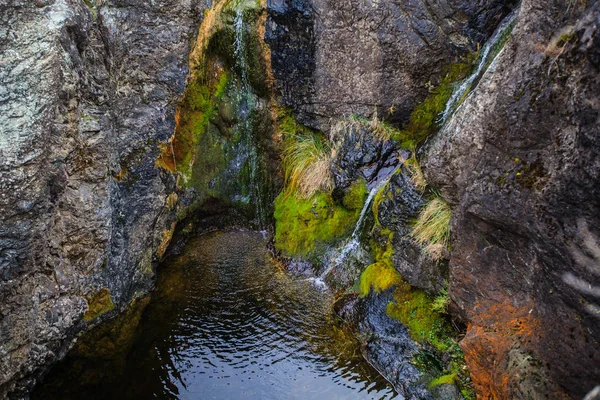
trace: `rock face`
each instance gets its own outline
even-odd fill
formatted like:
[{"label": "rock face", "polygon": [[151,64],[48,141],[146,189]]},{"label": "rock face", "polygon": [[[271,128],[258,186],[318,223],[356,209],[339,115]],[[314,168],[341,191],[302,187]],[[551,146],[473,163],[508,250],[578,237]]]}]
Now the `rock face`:
[{"label": "rock face", "polygon": [[301,123],[320,128],[327,126],[330,118],[337,118],[355,113],[368,117],[375,112],[393,122],[404,121],[412,109],[428,94],[428,88],[437,85],[443,67],[455,61],[455,56],[470,47],[470,41],[482,42],[510,7],[511,1],[495,0],[479,2],[476,6],[470,1],[340,0],[274,0],[269,3],[269,16],[266,39],[272,50],[272,66],[281,103],[295,110]]},{"label": "rock face", "polygon": [[600,3],[594,3],[584,10],[585,2],[523,0],[512,36],[477,87],[429,147],[425,164],[427,179],[441,189],[443,196],[453,207],[450,282],[451,296],[468,327],[462,346],[476,387],[484,398],[581,398],[597,384],[600,374],[600,268],[600,103]]},{"label": "rock face", "polygon": [[108,0],[92,10],[81,0],[52,0],[24,1],[11,0],[0,3],[0,52],[2,56],[0,99],[0,367],[0,397],[26,389],[46,366],[64,355],[76,333],[127,304],[150,287],[154,270],[153,263],[164,251],[172,230],[174,194],[175,178],[154,167],[159,142],[172,136],[176,101],[185,86],[190,41],[195,34],[205,3],[187,0],[164,0],[151,2],[132,0]]},{"label": "rock face", "polygon": [[[417,344],[411,339],[407,328],[397,321],[390,318],[386,313],[386,306],[392,299],[391,290],[379,295],[372,295],[362,298],[353,295],[345,297],[334,306],[336,313],[357,332],[359,332],[364,356],[374,368],[380,372],[394,387],[397,392],[408,399],[431,400],[435,398],[425,387],[421,373],[413,364],[414,358],[420,350]],[[453,399],[461,397],[455,396],[447,398]]]},{"label": "rock face", "polygon": [[[176,126],[176,108],[186,85],[190,47],[208,3],[202,0],[5,0],[0,3],[0,295],[0,397],[23,395],[47,366],[63,356],[78,333],[121,310],[152,287],[155,261],[163,256],[175,228],[178,185],[173,174],[155,164]],[[423,200],[405,172],[392,177],[376,216],[394,232],[394,265],[411,284],[436,294],[448,273],[454,312],[468,325],[461,344],[481,398],[581,398],[600,380],[600,115],[600,4],[594,1],[522,0],[511,39],[442,130],[421,150],[427,179],[452,207],[452,245],[448,269],[426,260],[408,237],[409,220],[415,217]],[[281,105],[292,109],[302,123],[325,131],[333,120],[354,113],[401,123],[440,81],[441,70],[485,40],[516,2],[509,0],[468,1],[464,0],[270,0],[264,38],[270,47],[274,89]],[[372,186],[385,171],[398,168],[400,152],[392,144],[373,141],[358,131],[339,140],[339,157],[333,166],[337,189],[343,193],[359,175]],[[363,331],[376,330],[387,340],[368,342],[379,369],[391,376],[401,368],[392,355],[402,346],[407,360],[416,349],[399,323],[391,325],[384,315],[367,312],[357,321],[352,307],[381,308],[390,298],[368,298],[342,312]],[[271,126],[270,70],[267,64],[259,86],[251,83],[259,98],[260,124]],[[227,134],[241,119],[221,103],[211,129]],[[219,52],[212,65],[216,72],[226,60],[239,81],[244,74],[237,64]],[[268,136],[256,146],[268,148],[270,164],[278,154]],[[212,190],[214,179],[202,173],[203,164],[195,164],[203,185]],[[182,201],[190,205],[196,198],[189,191]],[[234,30],[225,29],[229,49]],[[249,52],[249,62],[266,51]],[[262,11],[252,17],[262,23]]]}]

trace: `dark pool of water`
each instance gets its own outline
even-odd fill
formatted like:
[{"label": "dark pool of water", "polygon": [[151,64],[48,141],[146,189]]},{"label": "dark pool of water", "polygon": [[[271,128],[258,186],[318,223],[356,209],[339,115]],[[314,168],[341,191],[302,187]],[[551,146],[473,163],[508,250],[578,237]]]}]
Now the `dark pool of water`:
[{"label": "dark pool of water", "polygon": [[370,399],[393,398],[395,394],[387,382],[361,357],[358,343],[331,313],[331,295],[320,290],[307,281],[284,273],[269,257],[264,236],[255,232],[228,232],[208,235],[191,240],[182,255],[161,267],[156,290],[145,308],[143,303],[112,324],[102,326],[83,339],[65,360],[55,367],[33,394],[33,399],[148,399],[152,398],[209,399]]}]

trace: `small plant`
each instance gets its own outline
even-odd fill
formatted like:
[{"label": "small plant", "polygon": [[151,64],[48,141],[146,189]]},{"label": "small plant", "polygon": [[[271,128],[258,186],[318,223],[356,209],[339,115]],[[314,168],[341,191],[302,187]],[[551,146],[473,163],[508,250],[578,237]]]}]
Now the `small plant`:
[{"label": "small plant", "polygon": [[420,244],[425,246],[424,252],[430,256],[433,260],[439,260],[443,254],[444,250],[449,246],[450,232],[450,223],[451,211],[449,206],[440,197],[436,196],[426,206],[421,212],[413,229],[411,236]]},{"label": "small plant", "polygon": [[371,119],[370,119],[354,114],[348,118],[338,122],[332,129],[333,136],[343,136],[344,132],[350,129],[365,129],[369,131],[377,141],[390,141],[399,131],[390,124],[379,119],[376,112]]},{"label": "small plant", "polygon": [[284,159],[285,177],[287,189],[294,192],[303,198],[309,198],[319,191],[329,191],[332,185],[332,181],[330,169],[330,152],[329,147],[325,140],[315,135],[295,135],[289,139],[284,154]]},{"label": "small plant", "polygon": [[446,313],[449,303],[450,299],[449,297],[448,290],[445,288],[441,290],[439,295],[434,298],[432,304],[432,310],[439,313]]},{"label": "small plant", "polygon": [[407,168],[411,174],[412,182],[419,192],[423,193],[427,186],[427,182],[424,176],[423,172],[417,159],[416,154],[414,148],[413,149],[412,156],[403,163]]}]

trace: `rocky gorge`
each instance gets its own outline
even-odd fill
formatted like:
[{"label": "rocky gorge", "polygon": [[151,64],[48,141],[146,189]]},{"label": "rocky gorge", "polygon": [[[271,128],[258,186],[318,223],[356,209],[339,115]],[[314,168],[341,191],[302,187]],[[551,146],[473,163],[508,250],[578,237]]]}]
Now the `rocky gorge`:
[{"label": "rocky gorge", "polygon": [[67,352],[100,347],[126,353],[159,273],[170,273],[161,262],[183,252],[189,239],[210,231],[242,228],[269,232],[271,255],[290,275],[305,277],[334,296],[332,308],[359,343],[362,355],[404,398],[427,399],[579,399],[600,384],[600,4],[591,0],[483,0],[338,0],[200,1],[194,0],[2,0],[0,10],[0,397],[25,398]]}]

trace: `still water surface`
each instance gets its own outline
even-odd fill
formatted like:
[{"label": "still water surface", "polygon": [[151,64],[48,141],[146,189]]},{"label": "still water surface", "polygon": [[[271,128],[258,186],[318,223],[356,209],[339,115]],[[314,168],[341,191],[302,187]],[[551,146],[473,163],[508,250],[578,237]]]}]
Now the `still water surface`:
[{"label": "still water surface", "polygon": [[229,232],[206,235],[192,240],[182,255],[161,267],[157,287],[138,324],[130,324],[137,319],[134,312],[115,324],[120,328],[101,327],[90,339],[82,340],[77,350],[51,372],[34,394],[33,399],[366,399],[394,398],[395,394],[387,382],[361,357],[358,343],[331,313],[332,296],[320,290],[304,279],[286,274],[270,259],[263,234],[255,232]]}]

